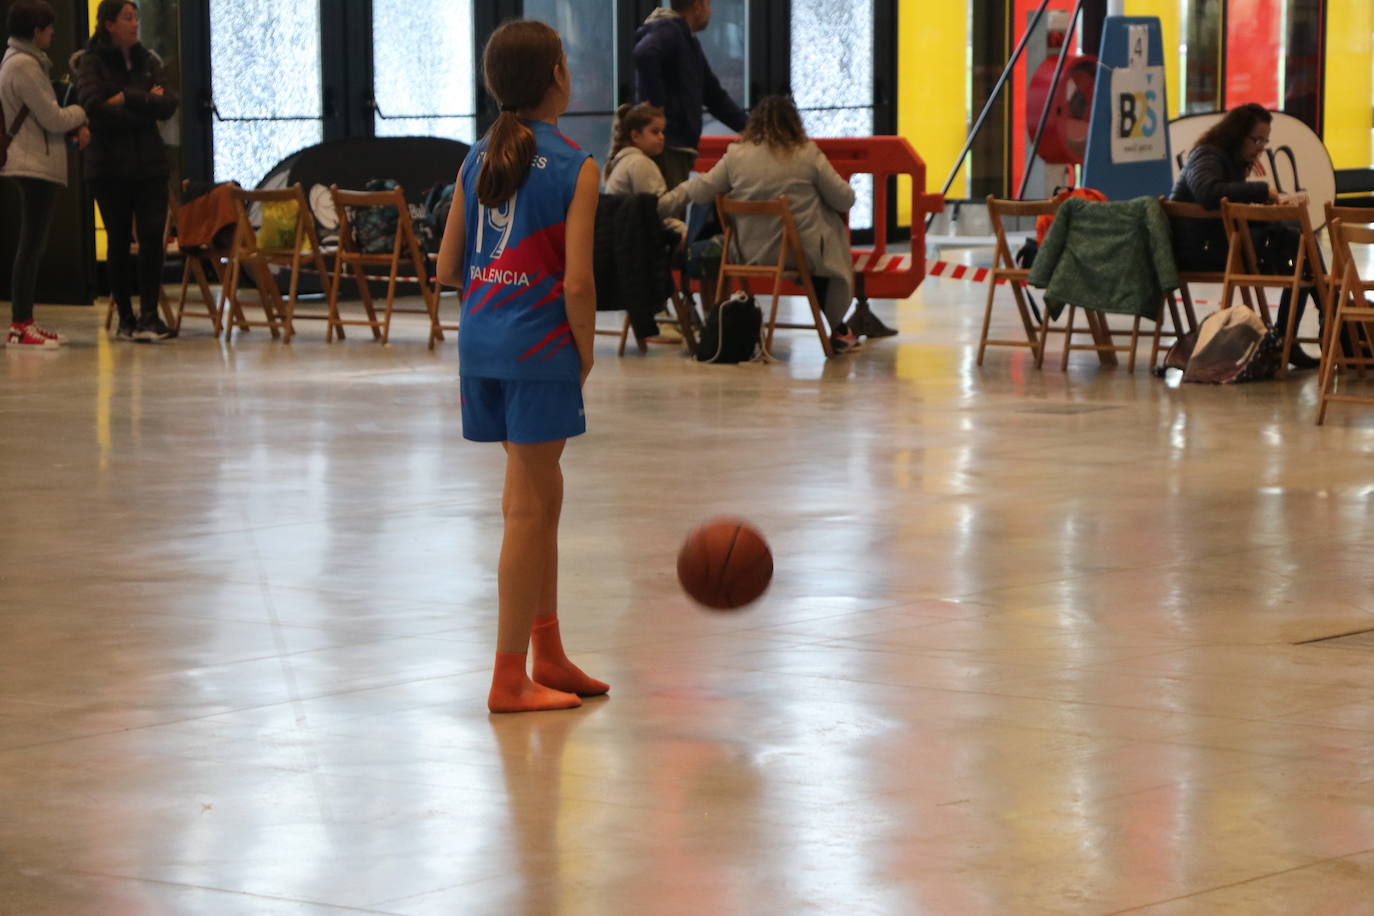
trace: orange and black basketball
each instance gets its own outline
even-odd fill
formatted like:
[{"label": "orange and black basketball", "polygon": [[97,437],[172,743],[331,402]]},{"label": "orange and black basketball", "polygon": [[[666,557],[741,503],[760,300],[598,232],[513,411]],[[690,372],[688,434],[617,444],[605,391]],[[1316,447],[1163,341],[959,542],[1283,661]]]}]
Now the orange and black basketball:
[{"label": "orange and black basketball", "polygon": [[769,586],[773,570],[771,551],[759,531],[747,522],[736,518],[715,518],[700,524],[686,538],[679,553],[677,565],[678,578],[685,592],[701,605],[718,610],[728,610],[740,608],[758,599]]}]

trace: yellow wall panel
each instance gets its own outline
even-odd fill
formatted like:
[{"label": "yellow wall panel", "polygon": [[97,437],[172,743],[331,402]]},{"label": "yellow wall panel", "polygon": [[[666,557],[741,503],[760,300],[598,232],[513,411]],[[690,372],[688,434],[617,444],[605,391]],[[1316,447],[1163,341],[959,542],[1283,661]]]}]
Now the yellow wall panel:
[{"label": "yellow wall panel", "polygon": [[1177,117],[1180,110],[1181,63],[1180,8],[1179,0],[1126,0],[1124,9],[1127,16],[1154,16],[1160,18],[1168,96],[1168,110],[1170,118]]},{"label": "yellow wall panel", "polygon": [[[966,137],[969,121],[967,106],[968,76],[968,6],[959,0],[900,0],[898,16],[898,134],[906,137],[927,165],[927,191],[938,191],[953,166]],[[967,195],[967,181],[961,177],[950,190],[950,196],[961,197]],[[903,206],[899,218],[909,224],[909,206]]]},{"label": "yellow wall panel", "polygon": [[1371,130],[1374,126],[1374,4],[1369,0],[1329,0],[1325,78],[1325,113],[1324,140],[1336,168],[1362,168],[1374,164]]}]

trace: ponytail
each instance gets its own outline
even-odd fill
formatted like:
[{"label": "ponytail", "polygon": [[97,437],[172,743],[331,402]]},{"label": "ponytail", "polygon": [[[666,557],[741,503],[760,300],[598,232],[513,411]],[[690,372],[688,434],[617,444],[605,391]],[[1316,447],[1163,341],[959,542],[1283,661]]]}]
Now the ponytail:
[{"label": "ponytail", "polygon": [[562,42],[555,30],[540,22],[529,20],[518,20],[504,23],[489,38],[484,51],[484,77],[489,92],[501,106],[501,113],[486,135],[487,147],[477,180],[477,195],[480,204],[489,208],[504,205],[526,181],[537,151],[535,133],[517,116],[516,111],[532,109],[540,105],[553,84],[555,67],[563,60]]},{"label": "ponytail", "polygon": [[616,111],[612,131],[612,142],[605,170],[605,177],[609,178],[615,156],[622,150],[632,144],[632,136],[634,132],[643,130],[655,120],[665,117],[663,110],[646,102],[632,105],[628,103],[620,105]]},{"label": "ponytail", "polygon": [[489,208],[500,206],[510,199],[526,180],[536,153],[536,141],[532,130],[521,121],[514,112],[503,111],[490,129],[487,136],[488,144],[486,154],[479,172],[476,186],[479,203]]}]

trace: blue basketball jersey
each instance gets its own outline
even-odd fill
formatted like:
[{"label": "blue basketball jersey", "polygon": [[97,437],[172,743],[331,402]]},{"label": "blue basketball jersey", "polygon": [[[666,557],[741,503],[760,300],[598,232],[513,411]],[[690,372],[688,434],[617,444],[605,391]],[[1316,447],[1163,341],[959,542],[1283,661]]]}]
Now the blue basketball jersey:
[{"label": "blue basketball jersey", "polygon": [[462,317],[459,331],[460,375],[502,379],[579,379],[580,361],[569,325],[563,293],[566,219],[581,168],[589,155],[547,122],[525,122],[535,134],[537,151],[526,180],[511,199],[499,207],[487,208],[478,202],[477,179],[488,144],[485,138],[472,148],[460,171],[465,206],[466,236]]}]

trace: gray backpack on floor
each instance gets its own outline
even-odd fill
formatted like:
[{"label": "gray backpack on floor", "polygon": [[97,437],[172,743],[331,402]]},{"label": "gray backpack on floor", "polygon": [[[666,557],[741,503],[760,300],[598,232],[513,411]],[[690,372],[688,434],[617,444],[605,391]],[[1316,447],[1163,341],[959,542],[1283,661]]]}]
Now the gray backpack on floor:
[{"label": "gray backpack on floor", "polygon": [[1183,336],[1170,348],[1165,360],[1165,368],[1181,368],[1184,382],[1222,384],[1266,380],[1275,378],[1282,359],[1281,344],[1276,334],[1266,327],[1258,315],[1246,306],[1238,304],[1228,309],[1220,310],[1204,318],[1196,331]]}]

